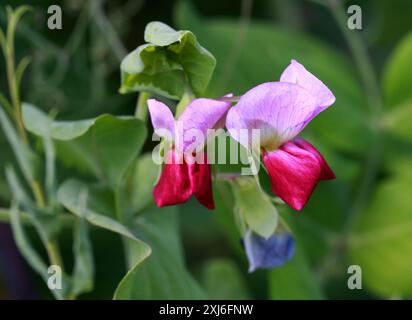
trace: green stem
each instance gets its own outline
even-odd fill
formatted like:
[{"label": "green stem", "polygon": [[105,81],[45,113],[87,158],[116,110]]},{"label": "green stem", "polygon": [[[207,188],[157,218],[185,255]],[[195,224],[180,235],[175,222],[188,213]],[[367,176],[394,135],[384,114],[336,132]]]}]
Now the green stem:
[{"label": "green stem", "polygon": [[219,80],[218,87],[224,92],[226,91],[226,87],[228,83],[229,83],[234,72],[241,53],[242,51],[247,32],[250,22],[252,11],[253,4],[253,0],[241,0],[241,12],[240,16],[237,30],[236,35],[233,41],[233,45],[230,51],[227,61],[224,66],[221,79]]},{"label": "green stem", "polygon": [[44,195],[40,184],[37,180],[33,180],[30,184],[37,204],[39,208],[45,208],[46,204]]},{"label": "green stem", "polygon": [[[46,250],[48,255],[50,264],[55,265],[59,266],[64,272],[64,266],[61,257],[59,245],[57,239],[54,239],[56,238],[48,240],[45,244]],[[31,185],[36,201],[38,207],[42,209],[45,208],[46,204],[42,189],[40,184],[35,180],[34,180]]]},{"label": "green stem", "polygon": [[8,43],[6,53],[7,51],[6,58],[7,76],[10,93],[11,101],[13,106],[14,114],[15,119],[18,131],[24,143],[28,144],[28,138],[23,124],[21,112],[21,104],[19,96],[19,89],[17,84],[17,80],[15,71],[14,48],[14,43]]},{"label": "green stem", "polygon": [[[131,221],[130,222],[130,217],[126,215],[124,211],[122,206],[121,195],[121,188],[122,187],[118,186],[115,192],[115,210],[116,216],[119,222],[125,225],[130,225]],[[129,269],[134,265],[133,262],[133,255],[131,252],[132,249],[131,240],[123,237],[122,240],[125,263],[128,269]]]},{"label": "green stem", "polygon": [[12,106],[6,97],[0,92],[0,103],[1,107],[3,107],[8,112],[10,116],[13,116],[14,114],[13,108]]},{"label": "green stem", "polygon": [[[21,101],[20,92],[19,88],[21,79],[29,61],[28,59],[22,61],[17,69],[15,63],[15,56],[14,41],[15,31],[18,21],[27,9],[26,7],[21,7],[12,12],[12,9],[8,9],[8,16],[7,41],[2,46],[6,60],[7,78],[13,114],[15,119],[15,121],[22,143],[29,145],[29,140],[22,120]],[[44,239],[44,245],[51,265],[57,265],[64,271],[64,266],[61,257],[59,245],[56,237],[52,239]],[[30,178],[28,182],[31,188],[38,208],[43,210],[46,206],[45,196],[40,182],[34,178]],[[1,212],[4,219],[5,212]],[[4,36],[1,37],[4,41]]]},{"label": "green stem", "polygon": [[104,1],[98,0],[93,0],[95,1],[90,1],[91,5],[91,12],[93,12],[93,18],[98,27],[111,48],[116,57],[119,62],[127,55],[127,51],[119,38],[115,29],[111,23],[107,18],[104,12],[103,7]]},{"label": "green stem", "polygon": [[57,240],[51,240],[46,243],[46,248],[50,263],[52,264],[50,265],[55,265],[59,266],[63,271],[64,269],[63,260],[62,262],[59,246]]},{"label": "green stem", "polygon": [[[357,31],[349,30],[346,24],[347,17],[340,1],[334,0],[327,0],[326,5],[330,10],[341,30],[347,42],[358,69],[368,96],[370,113],[372,123],[375,135],[373,143],[370,147],[366,158],[364,175],[358,189],[358,192],[352,206],[349,210],[343,229],[341,240],[336,242],[330,254],[325,257],[318,265],[318,273],[323,281],[330,275],[328,271],[330,266],[335,266],[337,260],[340,260],[346,250],[349,236],[357,217],[366,207],[368,203],[370,194],[376,180],[379,168],[381,155],[381,148],[380,144],[382,133],[377,125],[382,115],[383,105],[378,82],[370,59],[365,46]],[[319,2],[325,5],[325,1]]]},{"label": "green stem", "polygon": [[339,27],[350,49],[368,96],[369,100],[369,106],[373,115],[378,116],[382,113],[382,103],[379,86],[375,72],[367,51],[362,39],[357,30],[350,30],[347,25],[347,17],[341,1],[332,0],[328,0],[327,5]]},{"label": "green stem", "polygon": [[190,89],[186,89],[181,99],[176,108],[175,118],[178,119],[181,114],[185,109],[190,102],[196,97]]},{"label": "green stem", "polygon": [[135,116],[136,118],[141,120],[146,123],[148,110],[147,104],[147,100],[151,97],[151,93],[142,91],[139,95],[138,98],[135,111]]},{"label": "green stem", "polygon": [[[76,220],[76,218],[72,215],[66,214],[62,212],[59,219],[61,219],[62,225],[65,227],[72,227]],[[0,208],[0,222],[3,222],[10,223],[11,216],[10,211],[8,208]],[[27,212],[20,212],[22,222],[27,225],[33,225],[32,220],[30,216]]]},{"label": "green stem", "polygon": [[[19,84],[25,68],[28,64],[28,62],[24,62],[20,65],[20,69],[16,74],[14,39],[16,26],[22,15],[28,8],[21,7],[14,12],[10,11],[9,14],[9,19],[6,42],[4,45],[4,53],[6,61],[7,77],[13,112],[18,132],[23,142],[27,145],[29,144],[28,137],[22,119],[21,102]],[[46,205],[45,199],[41,185],[35,178],[31,181],[27,181],[30,185],[37,204],[40,208],[44,208]]]},{"label": "green stem", "polygon": [[372,63],[368,55],[367,50],[357,30],[350,30],[347,26],[347,17],[340,1],[332,0],[328,0],[327,3],[330,10],[341,30],[348,44],[362,79],[363,83],[368,95],[371,118],[374,130],[375,136],[366,158],[365,169],[365,173],[359,187],[359,191],[352,207],[349,212],[347,221],[345,225],[345,235],[350,231],[357,215],[366,207],[370,192],[374,184],[378,172],[380,159],[380,141],[381,133],[379,127],[375,126],[379,121],[375,121],[380,118],[382,113],[382,101],[379,86],[373,67]]}]

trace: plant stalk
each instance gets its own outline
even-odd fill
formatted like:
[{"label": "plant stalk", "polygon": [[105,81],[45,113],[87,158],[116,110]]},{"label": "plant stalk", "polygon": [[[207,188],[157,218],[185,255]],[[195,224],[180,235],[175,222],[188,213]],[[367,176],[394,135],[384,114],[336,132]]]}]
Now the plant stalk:
[{"label": "plant stalk", "polygon": [[144,121],[142,122],[146,122],[147,118],[148,108],[147,104],[147,100],[151,97],[151,93],[142,91],[139,95],[137,101],[135,112],[135,117],[138,119]]}]

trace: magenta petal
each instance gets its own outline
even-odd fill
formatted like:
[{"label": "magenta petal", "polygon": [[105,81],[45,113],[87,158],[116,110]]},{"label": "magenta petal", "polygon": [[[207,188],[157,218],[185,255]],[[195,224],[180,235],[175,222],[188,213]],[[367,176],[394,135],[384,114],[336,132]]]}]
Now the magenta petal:
[{"label": "magenta petal", "polygon": [[170,132],[171,137],[175,136],[174,135],[175,127],[175,123],[173,115],[171,111],[168,106],[161,102],[154,99],[148,99],[147,102],[149,111],[151,118],[152,124],[155,131],[161,130],[166,130]]},{"label": "magenta petal", "polygon": [[177,145],[178,149],[184,152],[193,151],[197,148],[202,147],[206,143],[208,130],[214,128],[221,118],[225,116],[230,106],[230,102],[216,100],[204,98],[200,98],[192,101],[186,108],[177,121],[178,135],[181,141],[177,141]]},{"label": "magenta petal", "polygon": [[250,139],[246,139],[251,136],[251,132],[242,135],[242,131],[256,129],[260,130],[261,145],[266,149],[271,150],[277,149],[281,144],[292,139],[298,135],[313,117],[313,115],[317,108],[316,102],[310,92],[297,84],[277,82],[272,82],[259,85],[245,93],[239,100],[237,104],[229,110],[227,117],[226,125],[232,137],[247,148],[251,147]]},{"label": "magenta petal", "polygon": [[292,208],[296,210],[300,210],[304,207],[320,178],[321,172],[321,166],[317,157],[307,150],[300,148],[292,142],[287,142],[281,146],[278,150],[271,152],[264,152],[263,157],[264,164],[269,174],[274,194],[278,196],[288,204]]},{"label": "magenta petal", "polygon": [[301,64],[295,60],[292,60],[288,67],[284,71],[281,76],[280,81],[283,82],[294,83],[299,85],[308,90],[315,98],[318,109],[316,111],[313,116],[314,117],[319,113],[331,105],[335,102],[335,97],[326,85],[311,73]]},{"label": "magenta petal", "polygon": [[316,156],[320,164],[321,168],[321,172],[320,179],[323,180],[331,180],[336,178],[335,174],[329,166],[324,158],[318,150],[311,144],[307,141],[301,138],[296,138],[294,141],[295,144],[301,148],[306,150],[313,154],[315,156]]},{"label": "magenta petal", "polygon": [[192,194],[192,189],[189,174],[188,166],[182,159],[183,155],[178,153],[171,149],[168,153],[166,163],[163,168],[160,178],[153,191],[153,195],[157,206],[161,207],[169,205],[174,205],[186,202]]},{"label": "magenta petal", "polygon": [[214,205],[213,195],[212,190],[212,186],[211,169],[210,164],[207,163],[207,158],[206,154],[202,153],[197,155],[197,158],[203,157],[202,163],[195,162],[192,164],[188,164],[189,170],[189,174],[192,186],[193,193],[199,202],[208,209],[213,210],[215,206]]}]

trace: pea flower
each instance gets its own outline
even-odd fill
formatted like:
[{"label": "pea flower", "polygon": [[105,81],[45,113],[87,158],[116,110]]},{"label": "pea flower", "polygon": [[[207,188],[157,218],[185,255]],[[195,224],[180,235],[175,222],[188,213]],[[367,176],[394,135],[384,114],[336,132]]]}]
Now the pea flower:
[{"label": "pea flower", "polygon": [[202,150],[206,142],[208,130],[214,128],[221,123],[230,106],[230,102],[202,98],[191,101],[176,122],[170,109],[163,103],[152,98],[147,101],[152,123],[154,130],[162,136],[166,132],[172,141],[172,148],[167,151],[163,168],[159,179],[153,191],[155,204],[160,207],[185,203],[193,194],[203,206],[209,209],[214,209],[214,204],[211,180],[211,168],[207,160],[207,155]]},{"label": "pea flower", "polygon": [[271,181],[273,192],[295,210],[301,210],[305,205],[317,184],[319,180],[335,179],[335,175],[326,162],[322,155],[309,142],[297,137],[307,124],[321,112],[333,104],[336,99],[331,91],[302,65],[293,59],[290,64],[281,75],[280,82],[270,82],[259,85],[246,92],[228,113],[226,121],[226,126],[232,137],[245,147],[251,149],[256,147],[249,140],[249,135],[240,134],[242,130],[249,130],[256,129],[260,130],[260,151]]},{"label": "pea flower", "polygon": [[295,247],[295,241],[291,234],[287,233],[283,233],[275,234],[267,238],[262,237],[254,233],[250,230],[247,229],[243,242],[246,253],[249,263],[249,272],[254,272],[255,270],[260,268],[265,269],[279,267],[294,257]]}]

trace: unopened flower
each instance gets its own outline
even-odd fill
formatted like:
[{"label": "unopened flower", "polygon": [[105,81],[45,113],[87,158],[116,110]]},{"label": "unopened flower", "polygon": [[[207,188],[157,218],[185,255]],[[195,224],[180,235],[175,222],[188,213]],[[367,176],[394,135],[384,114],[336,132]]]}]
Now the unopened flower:
[{"label": "unopened flower", "polygon": [[209,209],[214,209],[214,205],[211,181],[211,170],[210,165],[207,160],[207,156],[202,149],[206,142],[208,131],[216,126],[226,114],[231,102],[221,101],[203,98],[192,100],[176,122],[171,111],[165,104],[154,99],[148,99],[148,106],[153,126],[156,132],[166,131],[172,141],[172,148],[168,150],[165,159],[166,161],[159,180],[154,189],[153,194],[156,205],[159,207],[170,205],[174,205],[186,202],[193,194],[201,204]]},{"label": "unopened flower", "polygon": [[308,200],[319,180],[334,179],[335,175],[319,152],[308,142],[300,138],[296,138],[309,122],[321,112],[334,103],[335,98],[331,91],[317,78],[296,61],[292,60],[281,76],[280,82],[274,82],[264,83],[255,87],[244,94],[233,108],[228,112],[226,125],[232,137],[247,148],[256,148],[249,140],[247,136],[240,134],[241,130],[260,129],[260,149],[262,153],[263,161],[270,177],[274,194],[280,197],[291,207],[296,210],[301,210]]},{"label": "unopened flower", "polygon": [[257,269],[265,269],[279,267],[289,260],[294,256],[295,248],[295,241],[290,233],[276,233],[268,238],[262,237],[247,229],[243,242],[246,253],[249,263],[249,272],[253,272]]}]

